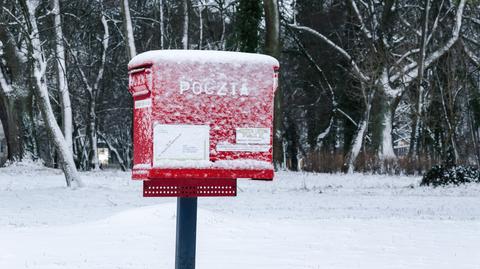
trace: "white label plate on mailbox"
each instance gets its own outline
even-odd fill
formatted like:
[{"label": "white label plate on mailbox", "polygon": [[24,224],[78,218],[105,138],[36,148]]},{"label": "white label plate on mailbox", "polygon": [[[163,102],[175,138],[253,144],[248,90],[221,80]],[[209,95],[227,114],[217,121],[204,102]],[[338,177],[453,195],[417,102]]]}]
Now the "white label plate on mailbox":
[{"label": "white label plate on mailbox", "polygon": [[268,152],[270,149],[270,145],[266,145],[240,144],[231,144],[223,142],[224,143],[221,143],[217,144],[216,149],[218,151],[239,152]]},{"label": "white label plate on mailbox", "polygon": [[154,156],[153,165],[162,164],[169,160],[184,161],[190,161],[209,160],[209,133],[210,127],[207,125],[174,125],[156,124],[154,127],[154,145],[153,154]]},{"label": "white label plate on mailbox", "polygon": [[269,145],[270,143],[270,128],[236,128],[236,143],[239,144],[264,144]]},{"label": "white label plate on mailbox", "polygon": [[146,98],[148,99],[139,100],[135,101],[135,109],[147,108],[152,106],[152,102],[151,98]]}]

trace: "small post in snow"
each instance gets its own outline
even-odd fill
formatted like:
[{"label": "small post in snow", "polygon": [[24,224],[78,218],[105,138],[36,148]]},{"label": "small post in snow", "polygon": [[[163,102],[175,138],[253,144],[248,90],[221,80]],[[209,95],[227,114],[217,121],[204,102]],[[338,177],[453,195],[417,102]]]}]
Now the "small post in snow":
[{"label": "small post in snow", "polygon": [[197,197],[178,197],[177,200],[176,234],[176,246],[175,265],[175,269],[195,269],[196,240],[197,209]]}]

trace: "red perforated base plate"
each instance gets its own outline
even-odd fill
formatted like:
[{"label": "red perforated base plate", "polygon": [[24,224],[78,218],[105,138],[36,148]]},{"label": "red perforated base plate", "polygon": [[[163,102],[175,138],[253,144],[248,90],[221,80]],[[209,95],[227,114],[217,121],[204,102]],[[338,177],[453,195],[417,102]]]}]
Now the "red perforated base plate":
[{"label": "red perforated base plate", "polygon": [[168,179],[159,179],[147,180],[143,182],[143,197],[191,197],[236,196],[236,179],[177,179],[166,178]]}]

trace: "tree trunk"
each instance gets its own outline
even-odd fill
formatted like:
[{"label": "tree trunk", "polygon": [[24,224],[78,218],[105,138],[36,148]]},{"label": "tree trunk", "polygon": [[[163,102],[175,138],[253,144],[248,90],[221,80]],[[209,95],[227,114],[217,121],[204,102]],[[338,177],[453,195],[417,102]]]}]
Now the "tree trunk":
[{"label": "tree trunk", "polygon": [[[13,41],[15,40],[4,27],[0,27],[0,43],[1,41],[0,51],[3,61],[0,61],[0,119],[2,123],[7,144],[7,159],[13,162],[20,161],[26,157],[34,157],[37,155],[35,139],[32,135],[31,128],[33,125],[31,113],[33,109],[32,104],[33,95],[30,87],[25,79],[25,70],[29,64],[23,59],[17,58],[17,46]],[[16,88],[12,87],[15,83]],[[25,90],[18,90],[21,88]]]},{"label": "tree trunk", "polygon": [[203,46],[203,13],[204,7],[200,2],[199,6],[199,10],[198,14],[199,18],[199,38],[198,49],[201,50]]},{"label": "tree trunk", "polygon": [[424,70],[426,50],[428,23],[430,7],[430,0],[424,0],[424,10],[420,46],[419,63],[418,74],[417,81],[418,79],[416,97],[415,96],[416,103],[413,111],[412,128],[409,153],[408,157],[412,162],[415,155],[418,159],[418,145],[420,129],[422,119],[423,101],[423,94],[424,90],[422,85],[424,74]]},{"label": "tree trunk", "polygon": [[121,8],[124,24],[124,30],[126,38],[127,48],[127,52],[129,59],[130,59],[136,56],[136,51],[135,42],[132,23],[130,13],[129,4],[128,0],[121,0]]},{"label": "tree trunk", "polygon": [[7,159],[14,162],[23,160],[25,157],[34,158],[37,156],[35,140],[31,135],[32,119],[29,115],[29,109],[26,105],[31,103],[27,99],[32,97],[16,96],[5,96],[3,93],[0,98],[1,99],[0,110],[0,121],[1,119],[7,145]]},{"label": "tree trunk", "polygon": [[159,0],[160,18],[160,48],[163,49],[164,49],[164,30],[165,32],[164,23],[164,9],[163,0]]},{"label": "tree trunk", "polygon": [[72,127],[72,111],[67,78],[66,76],[65,49],[63,43],[63,35],[61,19],[60,10],[59,0],[53,0],[54,27],[56,39],[55,43],[56,47],[57,65],[57,70],[58,88],[60,95],[60,99],[59,97],[61,108],[63,133],[68,147],[71,152],[73,152],[72,135],[73,130]]},{"label": "tree trunk", "polygon": [[377,105],[378,112],[375,124],[371,127],[375,129],[374,130],[376,139],[375,143],[377,150],[377,155],[382,164],[383,163],[388,160],[392,160],[397,159],[393,148],[392,129],[393,131],[392,118],[393,113],[392,110],[393,104],[393,100],[389,97],[382,93],[381,100],[378,100]]},{"label": "tree trunk", "polygon": [[183,18],[184,16],[183,25],[183,30],[182,43],[183,49],[187,50],[188,48],[188,35],[189,21],[188,4],[188,0],[183,0]]},{"label": "tree trunk", "polygon": [[32,57],[33,75],[37,87],[34,87],[37,100],[48,133],[59,155],[60,163],[66,179],[67,186],[70,187],[72,181],[80,187],[83,186],[80,176],[76,169],[72,154],[68,146],[60,128],[57,123],[51,105],[49,97],[45,74],[46,70],[46,61],[44,60],[43,51],[40,40],[39,33],[35,16],[35,7],[32,3],[28,4],[24,0],[20,0],[20,4],[25,17],[27,28],[30,33],[27,46],[31,59]]},{"label": "tree trunk", "polygon": [[[280,55],[281,46],[280,45],[280,22],[278,4],[277,0],[263,0],[263,7],[265,14],[266,33],[265,34],[265,52],[270,55],[278,59]],[[282,105],[283,101],[281,87],[277,86],[274,101],[274,120],[273,153],[274,164],[276,168],[283,167],[285,161],[283,158],[284,153],[283,144],[283,136],[284,132],[283,123],[283,110]]]},{"label": "tree trunk", "polygon": [[97,141],[98,143],[96,128],[96,110],[95,112],[96,103],[95,96],[92,96],[90,101],[89,104],[89,123],[88,130],[89,140],[91,148],[90,157],[90,168],[92,168],[95,170],[99,170],[100,166],[99,167],[98,150]]},{"label": "tree trunk", "polygon": [[265,25],[266,30],[265,35],[265,52],[270,55],[278,59],[280,55],[280,51],[281,47],[280,42],[280,21],[278,4],[277,0],[263,0],[263,6],[265,14],[265,21],[266,27]]},{"label": "tree trunk", "polygon": [[378,88],[374,102],[375,108],[374,110],[376,113],[372,127],[374,142],[379,160],[383,171],[383,164],[389,160],[395,160],[396,156],[393,147],[392,130],[393,132],[393,113],[398,103],[395,99],[399,100],[399,96],[393,95],[393,92],[397,93],[401,91],[397,89],[393,89],[389,86],[387,74],[385,72],[381,80],[376,82]]},{"label": "tree trunk", "polygon": [[[374,92],[375,91],[371,91],[368,95],[364,94],[365,111],[361,120],[357,125],[357,130],[355,134],[352,139],[350,147],[348,153],[346,154],[344,166],[344,171],[350,174],[355,171],[355,164],[361,149],[364,144],[365,137],[367,133],[368,125],[370,120],[370,116],[372,105],[372,100]],[[364,88],[361,92],[365,92]],[[362,88],[364,87],[362,84]]]}]

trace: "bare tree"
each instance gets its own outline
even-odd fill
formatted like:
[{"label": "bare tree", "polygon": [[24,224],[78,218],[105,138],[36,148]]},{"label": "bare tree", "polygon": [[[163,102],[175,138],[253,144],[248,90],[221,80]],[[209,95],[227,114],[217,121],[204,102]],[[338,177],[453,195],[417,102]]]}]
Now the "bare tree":
[{"label": "bare tree", "polygon": [[[396,1],[387,1],[380,3],[350,0],[349,4],[356,18],[359,28],[371,54],[369,58],[378,59],[373,70],[363,66],[343,48],[324,35],[309,27],[290,24],[291,28],[308,33],[316,37],[342,56],[350,65],[353,75],[361,82],[374,87],[378,96],[382,96],[383,100],[381,104],[380,113],[381,122],[375,126],[380,135],[380,139],[377,151],[378,157],[382,160],[395,159],[392,136],[393,124],[392,118],[399,100],[408,86],[417,79],[420,72],[420,62],[408,57],[420,51],[416,46],[411,44],[406,36],[399,40],[393,38],[387,39],[389,27],[393,27],[391,22],[394,15],[398,11],[398,7],[394,5]],[[429,67],[448,51],[458,41],[462,24],[463,13],[466,0],[461,0],[456,7],[450,7],[456,10],[453,20],[450,37],[442,44],[431,49],[429,54],[425,56],[424,65],[421,70]],[[432,36],[437,29],[433,27],[428,36]],[[370,24],[366,23],[365,17],[370,17]],[[403,46],[393,44],[403,41]],[[396,59],[393,63],[387,60],[391,58]],[[400,16],[401,19],[411,26],[410,23]],[[361,4],[361,8],[357,5],[357,1]],[[402,48],[398,52],[397,48]]]},{"label": "bare tree", "polygon": [[80,65],[80,60],[72,52],[72,55],[76,63],[77,70],[86,89],[88,100],[88,109],[89,119],[87,131],[88,133],[90,147],[90,166],[97,171],[99,169],[98,150],[97,141],[98,143],[97,132],[97,115],[96,110],[98,97],[101,91],[100,84],[104,76],[107,58],[107,53],[110,37],[110,33],[107,20],[105,14],[102,12],[101,21],[104,32],[102,37],[100,40],[102,45],[102,49],[99,68],[93,81],[93,83],[89,80],[86,74]]},{"label": "bare tree", "polygon": [[56,53],[57,59],[57,72],[58,88],[60,95],[60,103],[62,111],[62,121],[63,133],[67,144],[70,151],[73,152],[72,145],[72,135],[73,131],[72,122],[72,111],[69,91],[66,71],[65,56],[65,52],[64,41],[60,11],[60,5],[59,0],[52,0],[53,8],[52,12],[54,16],[55,42]]},{"label": "bare tree", "polygon": [[27,47],[29,54],[32,59],[33,70],[33,74],[36,84],[34,88],[38,103],[41,112],[49,134],[54,144],[56,149],[59,154],[61,165],[65,175],[67,186],[71,186],[72,181],[80,188],[83,184],[75,166],[72,153],[69,148],[56,121],[50,101],[46,80],[46,70],[47,66],[40,39],[35,11],[39,2],[33,1],[20,0],[19,2],[25,19],[25,29],[28,34],[27,41]]},{"label": "bare tree", "polygon": [[[124,24],[125,38],[126,38],[128,58],[130,59],[136,56],[136,51],[134,35],[132,23],[130,14],[130,10],[128,0],[122,0],[121,8]],[[163,34],[162,36],[162,45],[163,43]]]}]

